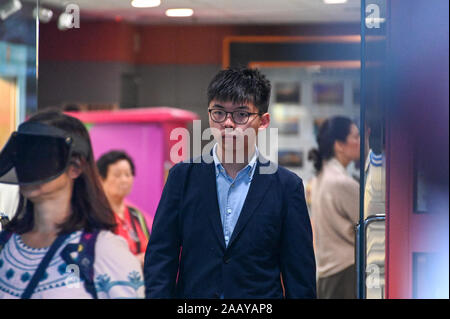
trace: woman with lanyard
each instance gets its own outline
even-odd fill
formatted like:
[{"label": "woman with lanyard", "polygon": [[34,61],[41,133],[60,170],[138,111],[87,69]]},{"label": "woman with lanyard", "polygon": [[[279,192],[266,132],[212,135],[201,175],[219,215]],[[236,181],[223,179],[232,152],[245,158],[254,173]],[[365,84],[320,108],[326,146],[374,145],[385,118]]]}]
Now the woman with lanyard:
[{"label": "woman with lanyard", "polygon": [[46,111],[35,115],[26,122],[20,125],[18,131],[13,133],[0,154],[0,182],[19,185],[21,196],[18,211],[0,235],[0,298],[144,298],[142,269],[135,257],[129,252],[127,244],[123,239],[110,231],[115,227],[114,217],[99,182],[88,132],[79,120],[56,111]]},{"label": "woman with lanyard", "polygon": [[136,208],[126,204],[125,197],[128,196],[132,189],[135,173],[135,166],[130,156],[123,151],[113,150],[102,155],[97,162],[97,166],[101,177],[104,190],[112,209],[115,214],[117,226],[115,233],[125,238],[128,243],[130,250],[139,260],[143,267],[144,261],[145,253],[149,237],[149,231],[143,214]]}]

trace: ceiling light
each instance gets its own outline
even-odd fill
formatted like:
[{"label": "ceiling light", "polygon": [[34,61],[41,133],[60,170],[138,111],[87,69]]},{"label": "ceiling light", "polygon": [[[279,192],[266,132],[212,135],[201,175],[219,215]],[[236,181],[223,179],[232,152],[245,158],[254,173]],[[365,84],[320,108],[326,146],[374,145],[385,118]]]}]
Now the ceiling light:
[{"label": "ceiling light", "polygon": [[33,17],[36,18],[38,14],[39,18],[39,21],[44,23],[48,23],[51,19],[53,15],[53,11],[52,10],[41,7],[40,6],[38,10],[37,6],[33,11]]},{"label": "ceiling light", "polygon": [[22,3],[18,0],[10,0],[1,4],[0,5],[0,20],[6,20],[6,18],[20,10],[22,7]]},{"label": "ceiling light", "polygon": [[166,10],[166,16],[171,17],[188,17],[193,15],[193,10],[189,8],[179,8],[177,9],[170,9]]},{"label": "ceiling light", "polygon": [[347,0],[323,0],[325,4],[342,4],[347,2]]},{"label": "ceiling light", "polygon": [[132,6],[138,8],[143,8],[156,7],[160,5],[162,1],[158,0],[133,0],[131,3]]}]

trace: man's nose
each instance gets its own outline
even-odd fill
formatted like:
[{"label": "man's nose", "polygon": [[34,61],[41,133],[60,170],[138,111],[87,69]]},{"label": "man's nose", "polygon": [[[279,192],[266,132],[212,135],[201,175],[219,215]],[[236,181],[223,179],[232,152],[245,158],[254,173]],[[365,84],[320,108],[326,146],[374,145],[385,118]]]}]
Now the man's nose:
[{"label": "man's nose", "polygon": [[223,124],[224,127],[233,128],[235,127],[235,125],[234,121],[232,117],[232,113],[227,113],[226,116],[226,118]]}]

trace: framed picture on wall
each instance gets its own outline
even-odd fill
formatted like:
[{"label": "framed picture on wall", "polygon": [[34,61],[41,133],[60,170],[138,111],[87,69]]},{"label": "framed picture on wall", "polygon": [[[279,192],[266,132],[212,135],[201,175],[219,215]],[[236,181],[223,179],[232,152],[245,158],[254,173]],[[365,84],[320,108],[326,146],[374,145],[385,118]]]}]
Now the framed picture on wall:
[{"label": "framed picture on wall", "polygon": [[275,124],[278,129],[278,133],[280,134],[287,135],[296,135],[298,136],[300,132],[300,128],[299,119],[296,117],[292,117],[282,120],[284,121],[276,122]]},{"label": "framed picture on wall", "polygon": [[300,83],[296,82],[276,82],[275,85],[275,103],[294,104],[301,104],[301,90]]},{"label": "framed picture on wall", "polygon": [[291,106],[287,106],[282,104],[277,104],[272,108],[271,127],[278,128],[278,133],[281,135],[295,135],[300,136],[300,118],[301,120],[300,114],[295,110],[298,109]]},{"label": "framed picture on wall", "polygon": [[301,151],[286,150],[282,150],[278,152],[278,164],[282,166],[293,167],[299,167],[299,168],[303,167],[303,161],[304,163],[303,156],[303,152]]},{"label": "framed picture on wall", "polygon": [[333,105],[342,106],[344,103],[344,83],[340,82],[321,82],[313,84],[313,103],[317,105]]}]

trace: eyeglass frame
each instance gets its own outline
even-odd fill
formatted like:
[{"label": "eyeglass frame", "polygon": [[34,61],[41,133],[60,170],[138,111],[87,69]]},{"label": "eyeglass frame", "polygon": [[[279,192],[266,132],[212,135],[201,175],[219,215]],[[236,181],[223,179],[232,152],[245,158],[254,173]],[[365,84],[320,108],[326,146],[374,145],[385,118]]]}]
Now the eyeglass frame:
[{"label": "eyeglass frame", "polygon": [[[236,110],[231,112],[220,109],[216,109],[213,108],[209,109],[208,110],[208,114],[209,113],[212,120],[216,123],[222,123],[226,121],[228,117],[228,114],[231,114],[231,118],[234,123],[239,125],[243,125],[247,124],[249,120],[251,115],[256,115],[260,116],[264,115],[264,113],[258,112],[256,113],[250,112],[243,110]],[[234,118],[234,115],[232,115],[236,112],[243,112],[248,113],[248,116],[246,121],[244,122],[246,123],[237,123]],[[213,111],[221,111],[225,113],[225,117],[223,121],[219,121],[215,120],[211,113]]]}]

